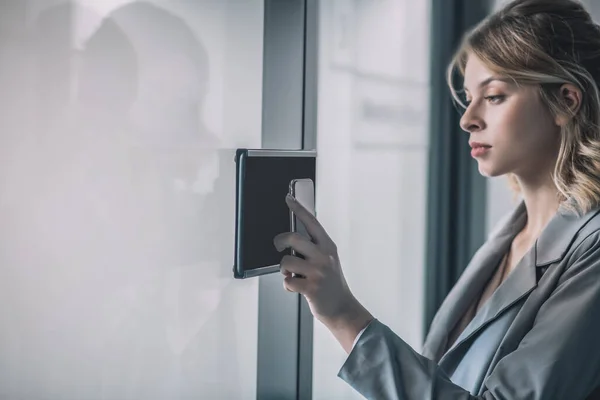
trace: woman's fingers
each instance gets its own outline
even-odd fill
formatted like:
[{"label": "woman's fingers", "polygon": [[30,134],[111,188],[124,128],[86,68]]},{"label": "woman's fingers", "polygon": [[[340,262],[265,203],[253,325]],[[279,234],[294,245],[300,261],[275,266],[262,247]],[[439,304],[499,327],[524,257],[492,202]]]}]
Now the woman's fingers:
[{"label": "woman's fingers", "polygon": [[283,285],[286,291],[293,292],[305,295],[308,293],[308,289],[311,284],[310,280],[300,277],[290,275],[286,275],[283,281]]},{"label": "woman's fingers", "polygon": [[290,195],[286,196],[287,206],[305,226],[309,234],[317,244],[324,245],[328,248],[336,248],[334,243],[316,217]]},{"label": "woman's fingers", "polygon": [[322,262],[326,256],[321,251],[317,245],[301,234],[290,232],[286,232],[276,236],[274,239],[274,244],[277,250],[280,252],[288,248],[292,249],[305,257],[305,259],[317,262]]},{"label": "woman's fingers", "polygon": [[285,277],[283,283],[284,288],[288,291],[304,294],[310,278],[314,275],[314,269],[315,267],[305,260],[290,255],[286,255],[282,259],[280,266],[281,268],[281,272]]},{"label": "woman's fingers", "polygon": [[304,278],[311,277],[315,275],[314,266],[305,260],[293,256],[287,255],[282,258],[280,265],[280,269],[281,273],[287,277],[290,276],[298,275],[299,278]]}]

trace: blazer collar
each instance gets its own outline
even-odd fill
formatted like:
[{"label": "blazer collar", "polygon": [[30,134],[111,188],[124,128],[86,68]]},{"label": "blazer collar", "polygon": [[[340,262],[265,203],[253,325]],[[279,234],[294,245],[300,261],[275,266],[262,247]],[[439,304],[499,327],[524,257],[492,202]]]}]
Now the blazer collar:
[{"label": "blazer collar", "polygon": [[565,210],[561,208],[557,213],[550,221],[536,242],[536,267],[542,267],[560,261],[566,254],[577,234],[600,210],[596,208],[585,214],[580,216],[573,212]]},{"label": "blazer collar", "polygon": [[[492,275],[504,255],[507,251],[514,237],[523,227],[526,221],[526,212],[524,204],[520,204],[509,216],[505,222],[498,224],[500,228],[493,232],[488,239],[475,254],[451,290],[442,303],[431,324],[429,333],[423,347],[423,354],[428,357],[437,361],[442,357],[450,332]],[[462,339],[459,337],[453,347]]]},{"label": "blazer collar", "polygon": [[495,271],[503,256],[508,250],[515,236],[526,225],[527,217],[525,205],[522,201],[509,216],[505,223],[501,224],[499,229],[492,233],[484,245],[478,250],[465,270],[440,307],[431,325],[430,333],[424,345],[424,354],[429,357],[442,363],[461,345],[495,319],[505,310],[513,305],[529,293],[537,286],[536,267],[546,266],[559,261],[564,257],[576,235],[599,210],[594,210],[582,216],[561,209],[550,221],[532,248],[528,251],[508,277],[496,290],[469,324],[446,354],[443,353],[450,332]]}]

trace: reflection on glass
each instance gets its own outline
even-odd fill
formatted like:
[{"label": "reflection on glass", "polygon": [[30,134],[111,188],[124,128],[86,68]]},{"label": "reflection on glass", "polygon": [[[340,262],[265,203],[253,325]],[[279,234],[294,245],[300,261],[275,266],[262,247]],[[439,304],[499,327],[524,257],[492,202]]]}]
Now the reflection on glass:
[{"label": "reflection on glass", "polygon": [[[55,5],[31,1],[24,5],[35,17],[30,25],[16,27],[25,34],[0,45],[2,53],[0,75],[6,81],[6,71],[17,71],[22,84],[0,95],[2,110],[12,117],[3,119],[3,136],[0,213],[4,221],[1,231],[1,291],[6,297],[0,308],[3,330],[0,337],[0,397],[39,399],[122,399],[255,398],[256,292],[252,283],[237,283],[231,276],[233,232],[234,170],[232,145],[236,133],[212,131],[205,122],[204,113],[213,87],[219,87],[228,74],[250,74],[246,80],[256,80],[256,74],[262,74],[261,53],[247,61],[247,69],[237,72],[213,70],[205,40],[214,40],[215,57],[227,61],[236,47],[231,38],[237,34],[252,35],[255,43],[262,43],[262,1],[236,8],[235,2],[117,2],[109,9],[99,2],[72,2]],[[225,34],[227,13],[249,13],[249,26]],[[260,140],[260,126],[251,128]],[[229,134],[229,144],[224,144],[223,135]],[[202,29],[215,35],[202,37]]]}]

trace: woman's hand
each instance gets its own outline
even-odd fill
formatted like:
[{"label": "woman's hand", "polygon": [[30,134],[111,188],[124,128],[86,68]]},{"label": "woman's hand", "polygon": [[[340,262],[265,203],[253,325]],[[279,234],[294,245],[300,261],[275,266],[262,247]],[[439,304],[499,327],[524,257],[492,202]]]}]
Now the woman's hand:
[{"label": "woman's hand", "polygon": [[290,248],[303,255],[305,259],[288,255],[284,256],[281,262],[281,271],[284,276],[284,288],[289,291],[300,293],[306,298],[312,313],[315,317],[331,330],[348,353],[356,336],[373,318],[356,299],[352,294],[345,280],[340,263],[336,245],[315,217],[292,197],[288,195],[285,200],[289,208],[304,225],[311,238],[306,237],[300,234],[288,232],[277,235],[274,240],[275,247],[280,251]]}]

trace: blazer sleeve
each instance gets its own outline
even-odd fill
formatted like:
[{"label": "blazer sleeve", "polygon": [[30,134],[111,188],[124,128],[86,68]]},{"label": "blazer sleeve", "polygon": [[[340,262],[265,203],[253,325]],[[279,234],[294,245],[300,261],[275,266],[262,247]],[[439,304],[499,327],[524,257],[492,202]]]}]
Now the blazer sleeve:
[{"label": "blazer sleeve", "polygon": [[485,382],[486,391],[480,396],[473,396],[466,390],[454,384],[435,362],[419,354],[377,319],[368,326],[349,355],[338,375],[367,399],[388,400],[484,400],[529,399],[534,400],[585,399],[600,383],[600,235],[595,231],[581,243],[572,255],[574,261],[563,274],[556,288],[540,309],[530,330],[523,338],[515,350],[500,360]]}]

